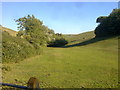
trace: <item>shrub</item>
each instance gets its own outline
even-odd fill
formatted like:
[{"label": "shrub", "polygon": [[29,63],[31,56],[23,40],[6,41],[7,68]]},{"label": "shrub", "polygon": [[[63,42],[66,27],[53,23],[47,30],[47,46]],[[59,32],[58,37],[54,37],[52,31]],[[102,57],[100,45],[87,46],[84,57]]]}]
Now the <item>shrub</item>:
[{"label": "shrub", "polygon": [[68,41],[63,38],[58,38],[54,40],[49,43],[48,47],[58,47],[66,45],[68,42]]},{"label": "shrub", "polygon": [[22,39],[18,37],[14,37],[10,35],[6,32],[2,32],[3,39],[2,42],[2,56],[3,64],[5,62],[9,63],[7,62],[18,62],[24,59],[34,55],[36,54],[40,54],[40,50],[41,49],[37,50],[28,42],[24,39]]}]

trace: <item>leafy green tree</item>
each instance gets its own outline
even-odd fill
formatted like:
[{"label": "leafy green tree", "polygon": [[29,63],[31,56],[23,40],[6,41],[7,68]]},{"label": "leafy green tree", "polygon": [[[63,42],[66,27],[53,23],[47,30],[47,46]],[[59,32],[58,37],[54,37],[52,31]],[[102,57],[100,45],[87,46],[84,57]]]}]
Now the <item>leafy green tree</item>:
[{"label": "leafy green tree", "polygon": [[22,36],[28,41],[32,44],[37,48],[39,48],[39,47],[47,44],[46,40],[47,42],[47,39],[46,30],[45,32],[46,28],[43,24],[42,26],[43,22],[38,19],[33,16],[35,15],[30,16],[29,14],[27,17],[20,18],[17,20],[15,21],[18,22],[19,27],[18,27],[20,31],[18,32],[18,36]]}]

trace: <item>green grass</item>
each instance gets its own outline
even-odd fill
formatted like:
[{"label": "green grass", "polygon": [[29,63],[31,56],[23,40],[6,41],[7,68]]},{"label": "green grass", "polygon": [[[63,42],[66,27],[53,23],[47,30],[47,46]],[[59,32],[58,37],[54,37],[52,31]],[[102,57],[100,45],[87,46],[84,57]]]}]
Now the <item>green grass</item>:
[{"label": "green grass", "polygon": [[65,34],[65,39],[67,39],[70,44],[77,42],[79,42],[87,40],[92,38],[95,37],[94,31],[88,31],[90,32],[86,32],[79,34]]},{"label": "green grass", "polygon": [[[77,46],[66,48],[44,48],[43,53],[43,54],[27,59],[16,64],[6,64],[6,65],[11,67],[11,71],[6,72],[8,73],[3,73],[3,82],[10,83],[19,84],[26,85],[27,82],[29,78],[33,76],[37,77],[40,81],[40,86],[43,88],[51,88],[55,87],[62,88],[82,88],[80,87],[89,88],[115,88],[119,86],[117,86],[118,78],[118,41],[117,37],[113,37],[115,38],[112,38],[93,43],[83,46]],[[15,79],[16,79],[20,82],[16,83],[16,82]],[[75,44],[78,43],[77,41],[73,43]]]}]

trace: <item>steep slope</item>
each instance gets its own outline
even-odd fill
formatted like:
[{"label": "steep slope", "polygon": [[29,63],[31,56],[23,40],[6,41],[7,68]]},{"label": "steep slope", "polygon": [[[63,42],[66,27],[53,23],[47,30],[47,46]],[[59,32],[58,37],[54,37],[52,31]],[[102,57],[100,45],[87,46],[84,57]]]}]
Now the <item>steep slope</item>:
[{"label": "steep slope", "polygon": [[90,32],[86,32],[79,34],[65,34],[64,36],[66,40],[68,40],[69,43],[66,45],[70,45],[78,43],[91,39],[95,37],[94,31],[88,31]]}]

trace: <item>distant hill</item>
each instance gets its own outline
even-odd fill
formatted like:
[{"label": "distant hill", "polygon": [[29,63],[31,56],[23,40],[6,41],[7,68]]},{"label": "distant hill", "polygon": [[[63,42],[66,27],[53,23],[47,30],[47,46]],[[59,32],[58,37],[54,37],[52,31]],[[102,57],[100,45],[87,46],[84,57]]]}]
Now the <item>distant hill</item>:
[{"label": "distant hill", "polygon": [[64,35],[66,40],[68,40],[69,43],[73,43],[80,42],[90,39],[94,38],[95,36],[94,31],[88,31],[90,32],[86,32],[79,34],[66,34]]},{"label": "distant hill", "polygon": [[16,35],[18,32],[8,28],[1,26],[0,25],[0,30],[7,32],[11,35],[13,36],[17,36]]}]

